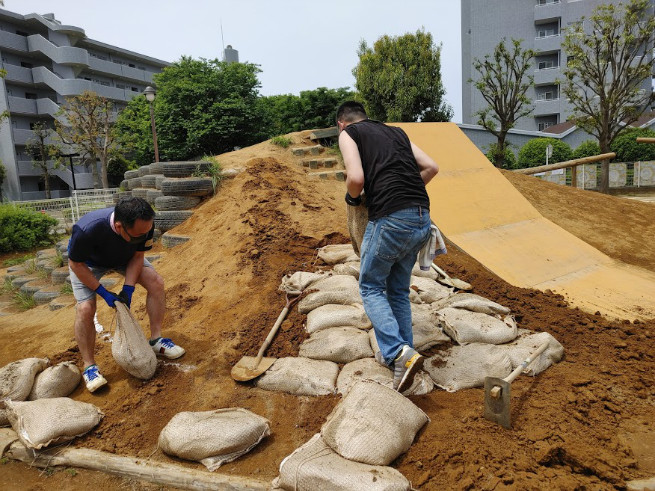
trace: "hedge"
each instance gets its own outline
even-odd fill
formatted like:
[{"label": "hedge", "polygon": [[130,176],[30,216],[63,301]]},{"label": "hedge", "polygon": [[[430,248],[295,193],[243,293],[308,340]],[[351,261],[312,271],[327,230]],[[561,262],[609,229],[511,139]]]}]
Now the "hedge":
[{"label": "hedge", "polygon": [[0,204],[0,252],[4,253],[9,252],[30,250],[39,246],[46,246],[52,244],[55,238],[50,234],[51,228],[58,224],[57,220],[43,213],[17,207],[10,204]]}]

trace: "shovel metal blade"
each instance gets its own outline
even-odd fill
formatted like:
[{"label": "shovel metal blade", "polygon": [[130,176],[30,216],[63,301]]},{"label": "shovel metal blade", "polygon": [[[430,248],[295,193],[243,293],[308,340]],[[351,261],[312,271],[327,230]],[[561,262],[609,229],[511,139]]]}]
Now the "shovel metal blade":
[{"label": "shovel metal blade", "polygon": [[270,357],[263,357],[258,364],[257,361],[257,357],[249,356],[243,356],[236,365],[234,365],[231,371],[231,375],[234,380],[242,382],[249,381],[259,376],[269,369],[276,360],[276,358]]},{"label": "shovel metal blade", "polygon": [[494,377],[486,377],[485,382],[484,417],[489,420],[497,423],[508,429],[511,429],[510,406],[511,384],[503,379]]}]

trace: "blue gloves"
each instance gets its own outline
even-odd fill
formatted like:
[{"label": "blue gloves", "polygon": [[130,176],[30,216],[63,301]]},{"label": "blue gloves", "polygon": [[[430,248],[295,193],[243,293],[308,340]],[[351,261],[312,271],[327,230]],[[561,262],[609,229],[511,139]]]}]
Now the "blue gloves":
[{"label": "blue gloves", "polygon": [[103,298],[109,307],[115,308],[115,301],[123,301],[115,294],[105,289],[104,285],[99,285],[95,292]]},{"label": "blue gloves", "polygon": [[131,306],[132,296],[135,290],[135,286],[125,284],[122,289],[118,296],[118,299],[128,306],[128,310]]}]

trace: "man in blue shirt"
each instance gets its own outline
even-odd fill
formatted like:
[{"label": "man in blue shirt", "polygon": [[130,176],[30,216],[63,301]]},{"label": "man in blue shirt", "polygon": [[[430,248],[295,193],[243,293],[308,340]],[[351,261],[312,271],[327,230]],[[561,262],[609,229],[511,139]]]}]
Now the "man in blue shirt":
[{"label": "man in blue shirt", "polygon": [[[147,290],[146,309],[149,317],[151,334],[150,343],[156,354],[173,359],[183,355],[185,350],[168,339],[160,337],[165,310],[165,293],[163,280],[144,256],[145,251],[152,249],[155,211],[143,198],[130,197],[122,199],[115,207],[93,211],[85,215],[74,225],[68,249],[70,276],[76,303],[75,335],[84,364],[83,378],[89,391],[93,392],[107,383],[94,361],[95,333],[93,320],[96,310],[96,294],[102,297],[110,307],[115,308],[115,302],[120,301],[130,307],[133,293],[138,282]],[[125,276],[124,286],[119,294],[108,291],[100,283],[100,277],[112,271],[117,271]]]}]

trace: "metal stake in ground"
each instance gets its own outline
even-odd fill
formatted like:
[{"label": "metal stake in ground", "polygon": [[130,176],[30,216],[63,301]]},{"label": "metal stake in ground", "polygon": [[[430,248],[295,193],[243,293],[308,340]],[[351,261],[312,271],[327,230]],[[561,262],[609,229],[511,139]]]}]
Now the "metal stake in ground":
[{"label": "metal stake in ground", "polygon": [[493,377],[486,377],[485,382],[484,417],[489,420],[498,423],[504,427],[510,429],[511,427],[510,402],[511,390],[510,391],[511,384],[516,377],[523,371],[542,353],[548,348],[549,342],[545,342],[531,355],[508,376],[504,379]]},{"label": "metal stake in ground", "polygon": [[263,355],[293,304],[301,298],[297,297],[292,300],[286,295],[286,305],[280,314],[261,347],[256,357],[246,356],[242,357],[236,365],[231,369],[231,375],[234,380],[242,382],[249,381],[263,374],[277,359],[273,357],[268,357],[264,358]]}]

